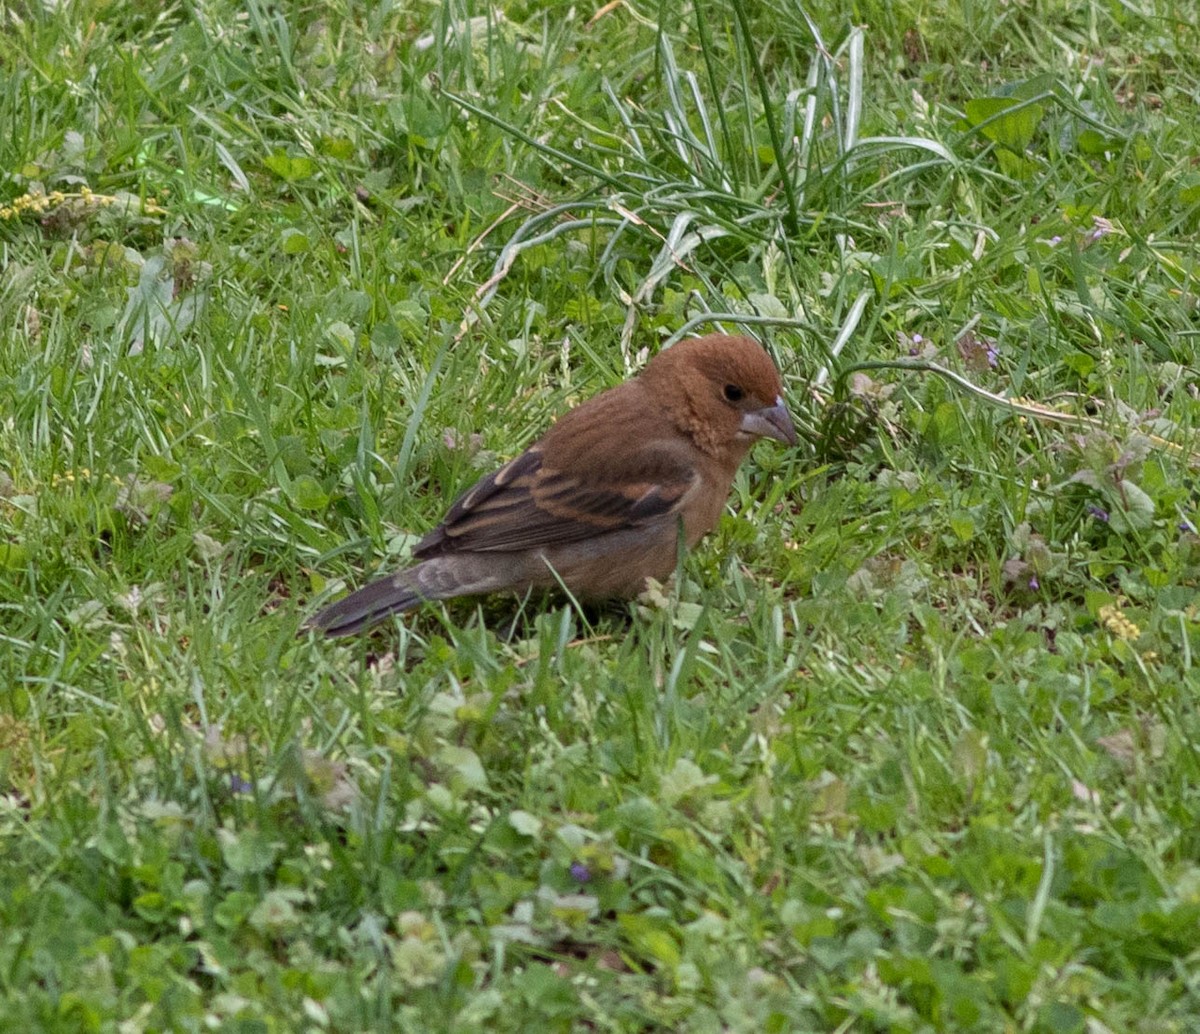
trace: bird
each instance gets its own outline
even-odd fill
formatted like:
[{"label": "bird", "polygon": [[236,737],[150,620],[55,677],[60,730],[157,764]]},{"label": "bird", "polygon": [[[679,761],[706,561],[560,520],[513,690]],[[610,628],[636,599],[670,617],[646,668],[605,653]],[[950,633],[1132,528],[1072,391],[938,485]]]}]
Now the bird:
[{"label": "bird", "polygon": [[427,602],[465,596],[561,588],[582,601],[637,597],[650,577],[664,582],[676,569],[681,545],[691,548],[716,525],[725,506],[736,471],[755,441],[765,437],[793,447],[797,440],[776,365],[757,341],[745,336],[712,334],[680,341],[656,354],[636,375],[565,412],[536,443],[462,493],[439,523],[414,546],[412,565],[366,585],[314,613],[301,628],[336,637],[359,633],[388,616]]}]

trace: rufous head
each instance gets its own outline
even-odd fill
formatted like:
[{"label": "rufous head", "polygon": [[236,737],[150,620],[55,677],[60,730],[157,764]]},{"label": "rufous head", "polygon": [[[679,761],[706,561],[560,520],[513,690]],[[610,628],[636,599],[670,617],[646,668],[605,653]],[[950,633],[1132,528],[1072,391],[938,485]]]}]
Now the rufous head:
[{"label": "rufous head", "polygon": [[718,334],[681,341],[654,357],[639,376],[663,401],[678,426],[703,450],[714,455],[727,455],[737,461],[758,437],[769,437],[792,446],[797,442],[795,431],[782,397],[782,384],[777,368],[761,345],[749,337]]}]

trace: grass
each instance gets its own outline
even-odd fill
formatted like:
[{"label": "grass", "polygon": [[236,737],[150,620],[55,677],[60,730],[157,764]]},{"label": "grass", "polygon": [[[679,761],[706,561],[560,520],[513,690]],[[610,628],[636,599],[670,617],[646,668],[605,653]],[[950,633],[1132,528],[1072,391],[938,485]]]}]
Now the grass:
[{"label": "grass", "polygon": [[[185,3],[81,2],[0,8],[0,468],[0,1028],[18,1030],[1194,1031],[1200,1011],[1195,933],[1200,907],[1196,441],[1197,30],[1190,6],[1175,3],[879,4],[620,7]],[[763,444],[739,477],[723,524],[656,598],[595,614],[556,600],[432,606],[349,644],[294,637],[317,600],[392,564],[480,472],[521,449],[567,406],[617,381],[673,336],[716,325],[759,333],[779,360],[806,443],[791,453]],[[930,370],[935,365],[1026,408],[1001,407]]]}]

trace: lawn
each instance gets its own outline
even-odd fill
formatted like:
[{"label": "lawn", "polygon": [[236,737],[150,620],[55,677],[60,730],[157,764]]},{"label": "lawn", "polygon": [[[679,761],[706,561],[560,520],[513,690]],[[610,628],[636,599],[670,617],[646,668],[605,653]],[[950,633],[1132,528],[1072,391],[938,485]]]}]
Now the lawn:
[{"label": "lawn", "polygon": [[[1200,520],[1199,511],[1200,27],[1185,0],[857,0],[806,9],[774,0],[667,4],[457,3],[32,0],[0,5],[0,567],[0,1030],[25,1031],[1186,1032],[1200,1030]],[[315,606],[395,565],[473,480],[523,449],[570,405],[620,381],[671,340],[716,329],[756,334],[779,362],[802,445],[760,444],[741,470],[721,525],[665,584],[633,603],[581,609],[559,598],[432,604],[349,641],[296,634]]]}]

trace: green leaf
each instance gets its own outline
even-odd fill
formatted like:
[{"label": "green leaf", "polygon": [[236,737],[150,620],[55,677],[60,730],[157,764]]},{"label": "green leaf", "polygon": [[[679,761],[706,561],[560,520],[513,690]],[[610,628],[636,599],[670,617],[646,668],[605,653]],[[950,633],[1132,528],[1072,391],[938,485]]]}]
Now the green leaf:
[{"label": "green leaf", "polygon": [[559,976],[548,966],[534,962],[515,977],[513,983],[523,1000],[543,1018],[566,1017],[574,1015],[577,1008],[577,993],[569,981]]},{"label": "green leaf", "polygon": [[966,728],[959,736],[952,747],[952,756],[956,772],[965,778],[972,797],[980,777],[985,772],[988,756],[987,735],[974,728]]},{"label": "green leaf", "polygon": [[272,867],[279,845],[271,841],[262,833],[254,829],[235,832],[222,829],[219,833],[221,852],[226,865],[232,872],[242,875],[265,872]]},{"label": "green leaf", "polygon": [[309,239],[303,232],[291,227],[286,227],[281,234],[281,250],[286,255],[297,255],[307,252],[310,247]]},{"label": "green leaf", "polygon": [[1005,96],[1011,96],[1018,99],[1026,100],[1040,96],[1051,91],[1058,79],[1051,73],[1044,73],[1018,83],[1006,85],[999,92]]},{"label": "green leaf", "polygon": [[410,94],[401,99],[397,99],[388,105],[388,112],[391,117],[397,135],[407,138],[408,142],[416,146],[426,148],[435,147],[449,126],[449,120],[443,112],[426,102],[420,95]]},{"label": "green leaf", "polygon": [[453,773],[451,781],[454,789],[459,792],[463,790],[485,790],[488,786],[488,778],[478,755],[471,749],[455,745],[447,745],[438,750],[437,759],[441,764],[450,768]]},{"label": "green leaf", "polygon": [[319,141],[319,150],[324,154],[342,161],[350,160],[354,155],[355,149],[354,140],[343,137],[322,136]]},{"label": "green leaf", "polygon": [[1084,352],[1074,351],[1065,354],[1062,358],[1063,364],[1081,378],[1086,378],[1095,369],[1096,361],[1092,356]]},{"label": "green leaf", "polygon": [[1200,202],[1200,177],[1195,174],[1190,174],[1182,178],[1179,190],[1178,197],[1180,205],[1192,205]]},{"label": "green leaf", "polygon": [[678,965],[681,957],[680,948],[672,934],[661,924],[642,914],[623,914],[618,917],[618,924],[636,952],[656,962],[673,968]]},{"label": "green leaf", "polygon": [[1038,1011],[1039,1029],[1044,1030],[1049,1034],[1075,1034],[1085,1029],[1086,1016],[1078,1007],[1068,1002],[1053,1002],[1045,1005]]},{"label": "green leaf", "polygon": [[509,823],[516,832],[526,837],[536,837],[540,835],[542,828],[542,821],[537,817],[523,810],[514,810],[509,815]]},{"label": "green leaf", "polygon": [[1112,149],[1117,142],[1094,129],[1089,129],[1082,130],[1076,137],[1076,145],[1081,154],[1092,156],[1099,156]]},{"label": "green leaf", "polygon": [[970,542],[975,536],[975,523],[970,514],[960,513],[951,516],[949,522],[951,531],[960,542]]},{"label": "green leaf", "polygon": [[168,913],[166,897],[160,892],[152,891],[140,895],[134,899],[133,908],[142,919],[148,922],[154,923],[163,921]]},{"label": "green leaf", "polygon": [[1121,484],[1121,494],[1123,506],[1110,512],[1110,524],[1118,533],[1130,530],[1145,530],[1153,524],[1155,505],[1153,500],[1138,484],[1125,479]]},{"label": "green leaf", "polygon": [[25,568],[29,554],[27,547],[23,541],[9,540],[0,543],[0,568],[11,570],[16,570]]},{"label": "green leaf", "polygon": [[968,121],[987,138],[1019,154],[1027,149],[1044,114],[1044,108],[1039,104],[1030,104],[1011,97],[987,97],[968,100],[965,106]]},{"label": "green leaf", "polygon": [[707,776],[691,759],[679,758],[669,773],[664,773],[661,779],[661,796],[665,803],[672,804],[717,781],[717,776]]},{"label": "green leaf", "polygon": [[315,170],[315,163],[309,157],[288,155],[283,149],[278,149],[263,160],[264,166],[279,178],[291,183],[297,182],[312,176]]},{"label": "green leaf", "polygon": [[292,902],[300,895],[294,887],[269,891],[248,916],[249,924],[262,933],[276,936],[295,926],[300,917]]},{"label": "green leaf", "polygon": [[302,475],[292,480],[287,487],[289,498],[297,508],[312,511],[324,510],[329,505],[330,497],[319,481],[309,475]]},{"label": "green leaf", "polygon": [[997,161],[1003,173],[1013,179],[1018,180],[1027,180],[1033,177],[1039,168],[1037,163],[1022,155],[1006,149],[1000,149],[996,154]]},{"label": "green leaf", "polygon": [[256,905],[258,900],[256,896],[246,891],[234,891],[225,896],[214,908],[214,919],[217,925],[227,930],[232,930],[244,923]]}]

